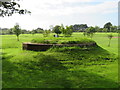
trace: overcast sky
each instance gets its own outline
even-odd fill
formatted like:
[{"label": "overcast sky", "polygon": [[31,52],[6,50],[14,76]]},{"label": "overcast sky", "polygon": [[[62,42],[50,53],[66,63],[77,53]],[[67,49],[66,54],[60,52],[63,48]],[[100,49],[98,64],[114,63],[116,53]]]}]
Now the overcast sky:
[{"label": "overcast sky", "polygon": [[14,23],[19,23],[22,29],[26,29],[30,30],[35,29],[39,27],[45,29],[49,29],[51,24],[52,26],[59,25],[63,24],[66,25],[83,24],[87,24],[89,26],[97,26],[95,25],[102,27],[105,23],[110,22],[114,25],[118,25],[118,1],[120,0],[21,0],[17,3],[20,3],[22,9],[23,8],[29,10],[32,12],[31,15],[27,14],[28,15],[22,15],[16,14],[11,17],[3,17],[5,18],[0,17],[0,27],[5,28],[10,28],[14,26],[16,24]]}]

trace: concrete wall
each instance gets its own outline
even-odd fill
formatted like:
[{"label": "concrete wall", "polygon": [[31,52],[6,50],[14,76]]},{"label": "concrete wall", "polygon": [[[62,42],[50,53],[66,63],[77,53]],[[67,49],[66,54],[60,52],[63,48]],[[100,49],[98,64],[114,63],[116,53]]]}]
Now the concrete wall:
[{"label": "concrete wall", "polygon": [[82,47],[86,46],[87,47],[92,46],[96,46],[98,44],[94,43],[82,44],[46,44],[32,43],[23,43],[23,50],[27,50],[40,51],[45,51],[52,47],[53,46],[57,46],[61,47],[66,46],[77,46]]}]

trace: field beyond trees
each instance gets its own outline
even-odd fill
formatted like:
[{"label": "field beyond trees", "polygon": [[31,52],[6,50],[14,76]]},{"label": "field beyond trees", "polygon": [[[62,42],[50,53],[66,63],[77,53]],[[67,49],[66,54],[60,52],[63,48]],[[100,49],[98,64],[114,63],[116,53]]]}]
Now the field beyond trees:
[{"label": "field beyond trees", "polygon": [[[42,34],[33,34],[35,35],[27,34],[21,34],[19,37],[19,41],[16,40],[16,36],[14,35],[1,35],[2,39],[2,45],[0,46],[2,50],[2,64],[3,68],[2,72],[3,78],[2,85],[3,83],[3,88],[118,88],[118,38],[114,38],[119,36],[118,35],[117,33],[112,33],[113,37],[114,36],[111,40],[111,43],[109,48],[108,46],[109,40],[107,36],[108,33],[97,33],[93,36],[92,40],[96,42],[98,46],[86,48],[86,47],[81,48],[79,47],[72,47],[52,48],[46,51],[38,51],[40,52],[32,51],[22,50],[22,43],[25,42],[29,42],[36,38],[40,38],[40,39],[44,38]],[[63,37],[67,39],[72,38],[81,38],[86,37],[81,33],[75,32],[77,33],[73,33],[71,37]],[[53,37],[53,36],[55,34],[50,34],[49,38]],[[59,37],[55,37],[53,38],[61,38]]]}]

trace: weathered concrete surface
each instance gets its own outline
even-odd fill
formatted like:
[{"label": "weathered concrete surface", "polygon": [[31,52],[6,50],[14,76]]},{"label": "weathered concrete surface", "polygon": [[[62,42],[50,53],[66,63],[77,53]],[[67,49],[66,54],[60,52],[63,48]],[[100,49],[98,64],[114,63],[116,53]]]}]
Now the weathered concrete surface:
[{"label": "weathered concrete surface", "polygon": [[96,46],[98,44],[94,43],[82,44],[47,44],[35,43],[25,42],[27,43],[23,43],[23,50],[27,50],[40,51],[44,51],[52,47],[53,46],[63,47],[64,46],[77,46],[82,47],[86,46],[87,47],[92,46]]}]

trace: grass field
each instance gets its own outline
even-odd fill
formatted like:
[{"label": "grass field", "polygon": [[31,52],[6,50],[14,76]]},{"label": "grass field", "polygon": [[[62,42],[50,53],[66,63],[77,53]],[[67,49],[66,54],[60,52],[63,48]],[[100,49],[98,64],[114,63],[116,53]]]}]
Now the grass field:
[{"label": "grass field", "polygon": [[[42,51],[38,52],[34,51],[30,51],[22,50],[22,43],[25,42],[30,42],[32,39],[37,38],[42,38],[44,37],[40,34],[32,35],[26,34],[20,35],[20,41],[17,41],[15,35],[2,35],[2,46],[1,45],[0,47],[2,47],[2,60],[3,72],[2,71],[3,77],[3,88],[117,88],[118,86],[118,38],[112,38],[110,47],[106,46],[108,45],[108,41],[107,34],[105,33],[96,33],[92,39],[100,46],[98,47],[92,47],[88,49],[87,49],[75,47],[52,48],[47,51]],[[75,33],[71,36],[73,37],[80,38],[84,37],[82,33]],[[116,37],[118,33],[113,33],[114,37]],[[51,38],[54,35],[50,35]]]}]

